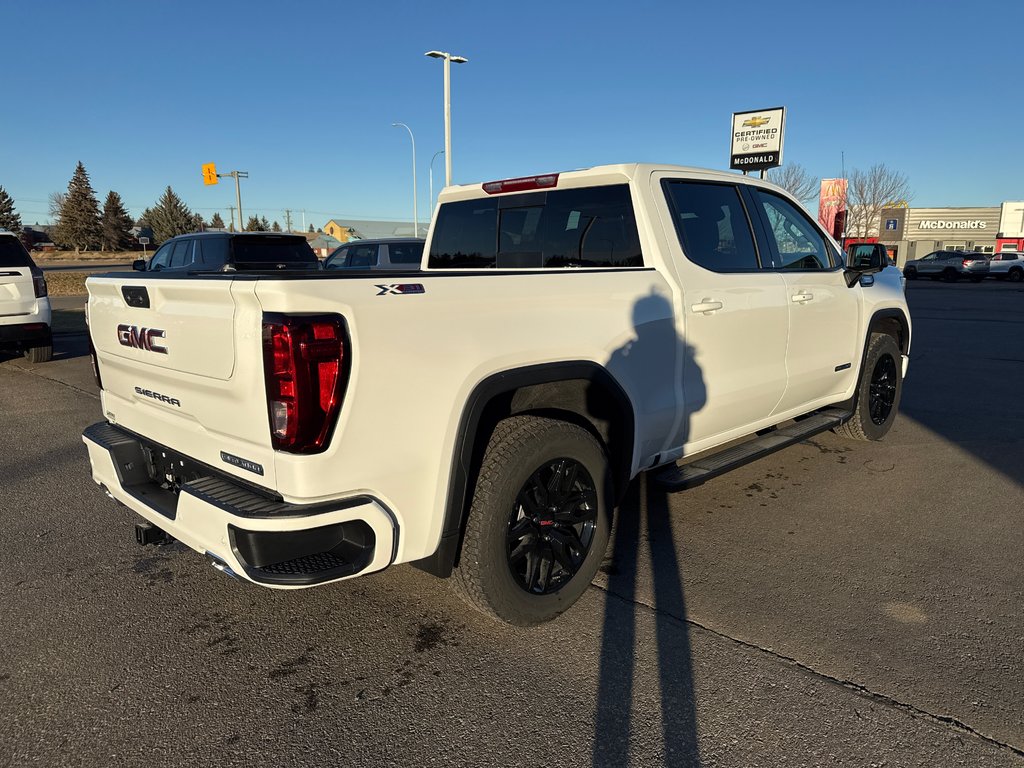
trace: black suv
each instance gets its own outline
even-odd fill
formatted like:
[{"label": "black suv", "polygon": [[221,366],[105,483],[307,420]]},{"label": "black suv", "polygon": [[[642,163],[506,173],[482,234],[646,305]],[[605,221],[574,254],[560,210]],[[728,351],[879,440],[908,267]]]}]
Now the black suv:
[{"label": "black suv", "polygon": [[133,263],[133,269],[141,271],[221,271],[285,269],[319,270],[321,264],[304,236],[300,235],[261,232],[245,233],[212,232],[187,234],[175,237],[162,244],[149,261],[137,260]]}]

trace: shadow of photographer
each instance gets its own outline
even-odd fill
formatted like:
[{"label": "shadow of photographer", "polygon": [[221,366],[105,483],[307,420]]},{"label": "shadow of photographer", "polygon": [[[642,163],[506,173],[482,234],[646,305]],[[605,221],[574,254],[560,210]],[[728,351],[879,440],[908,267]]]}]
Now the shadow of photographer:
[{"label": "shadow of photographer", "polygon": [[[637,591],[641,579],[642,547],[648,550],[652,580],[659,698],[664,764],[672,766],[700,766],[691,650],[687,624],[684,582],[666,493],[658,489],[652,479],[643,474],[631,483],[617,512],[614,539],[609,561],[603,568],[608,578],[603,626],[592,760],[594,766],[621,766],[629,763],[631,738],[635,729],[647,727],[647,723],[634,723],[634,704],[638,662],[637,635],[638,611],[647,612]],[[634,304],[633,319],[635,338],[615,351],[607,366],[616,377],[633,376],[629,390],[642,402],[638,405],[645,414],[660,407],[655,398],[665,391],[664,381],[685,382],[683,416],[671,441],[675,446],[687,443],[690,415],[704,407],[706,391],[693,351],[676,333],[672,307],[668,300],[652,293]],[[641,454],[646,451],[640,434]]]}]

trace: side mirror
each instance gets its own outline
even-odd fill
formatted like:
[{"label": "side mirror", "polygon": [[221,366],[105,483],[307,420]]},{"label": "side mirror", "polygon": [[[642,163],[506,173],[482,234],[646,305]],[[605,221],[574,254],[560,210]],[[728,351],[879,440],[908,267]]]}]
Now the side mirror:
[{"label": "side mirror", "polygon": [[847,286],[851,287],[857,283],[863,275],[867,275],[881,271],[887,267],[889,263],[887,248],[882,244],[876,243],[872,244],[857,244],[850,249],[849,258],[850,265],[845,272]]},{"label": "side mirror", "polygon": [[850,257],[850,264],[852,269],[861,270],[879,270],[888,265],[888,255],[885,246],[879,243],[873,244],[859,244],[852,247]]},{"label": "side mirror", "polygon": [[133,261],[132,266],[133,271],[146,271],[146,261],[142,259],[138,259]]}]

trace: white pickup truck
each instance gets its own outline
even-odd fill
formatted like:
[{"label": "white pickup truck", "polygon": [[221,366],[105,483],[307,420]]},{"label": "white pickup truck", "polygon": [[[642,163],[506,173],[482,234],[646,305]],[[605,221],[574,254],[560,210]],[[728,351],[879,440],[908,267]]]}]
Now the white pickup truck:
[{"label": "white pickup truck", "polygon": [[407,562],[454,581],[469,603],[506,622],[529,625],[553,618],[583,594],[605,553],[613,509],[633,477],[647,470],[668,491],[680,490],[828,428],[859,439],[880,439],[893,424],[907,367],[911,325],[900,273],[880,256],[846,266],[841,249],[789,195],[768,183],[733,174],[663,165],[628,164],[446,188],[440,197],[419,271],[119,273],[89,278],[88,315],[105,420],[84,431],[94,479],[111,497],[143,516],[140,540],[152,541],[153,526],[193,548],[226,573],[270,587],[293,588],[328,583]]}]

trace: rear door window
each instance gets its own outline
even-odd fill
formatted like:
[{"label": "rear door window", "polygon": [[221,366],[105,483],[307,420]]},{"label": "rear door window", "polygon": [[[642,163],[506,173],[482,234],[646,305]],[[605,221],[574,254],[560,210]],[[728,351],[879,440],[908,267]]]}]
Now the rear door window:
[{"label": "rear door window", "polygon": [[671,180],[665,180],[664,185],[681,245],[687,259],[709,270],[720,272],[755,270],[759,268],[758,255],[746,211],[737,188],[733,185]]},{"label": "rear door window", "polygon": [[628,184],[523,193],[492,199],[480,199],[443,204],[439,210],[428,265],[433,268],[487,268],[642,267],[643,260]]}]

